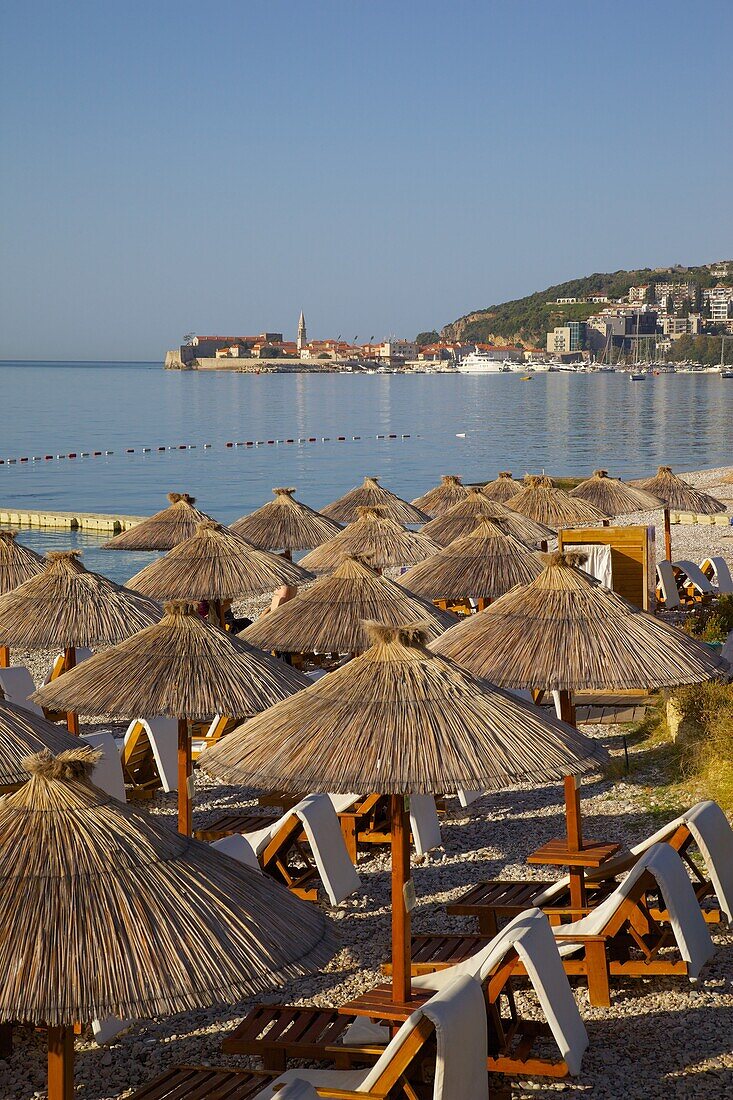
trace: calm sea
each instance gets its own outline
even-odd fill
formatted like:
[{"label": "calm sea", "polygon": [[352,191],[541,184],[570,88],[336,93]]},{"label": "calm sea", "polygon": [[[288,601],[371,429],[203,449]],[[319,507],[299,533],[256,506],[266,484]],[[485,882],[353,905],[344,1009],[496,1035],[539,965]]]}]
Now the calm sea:
[{"label": "calm sea", "polygon": [[[665,461],[681,471],[730,464],[733,384],[714,375],[670,375],[631,384],[626,375],[543,374],[524,383],[518,375],[473,376],[405,375],[259,375],[164,371],[158,363],[9,363],[0,364],[3,405],[0,459],[98,450],[115,452],[107,456],[0,465],[0,507],[148,514],[164,506],[167,490],[192,492],[204,511],[227,523],[269,499],[272,486],[296,485],[300,498],[318,509],[357,483],[365,473],[379,475],[387,486],[409,500],[435,483],[443,473],[459,473],[468,481],[487,479],[508,468],[516,475],[544,470],[554,474],[587,474],[600,465],[621,476],[643,475]],[[22,540],[37,549],[82,545],[86,564],[119,580],[127,578],[151,557],[99,551],[100,537],[23,530]],[[226,448],[226,442],[316,437],[318,442]],[[196,449],[155,450],[193,443]],[[398,439],[376,439],[394,433]]]}]

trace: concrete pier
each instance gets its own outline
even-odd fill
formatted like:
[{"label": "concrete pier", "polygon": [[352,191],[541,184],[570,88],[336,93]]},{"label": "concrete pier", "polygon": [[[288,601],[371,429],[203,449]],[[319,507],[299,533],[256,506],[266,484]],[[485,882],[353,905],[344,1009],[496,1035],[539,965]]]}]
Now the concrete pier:
[{"label": "concrete pier", "polygon": [[58,512],[36,509],[29,511],[0,508],[0,526],[9,527],[23,527],[78,530],[108,534],[115,534],[133,527],[147,517],[113,514],[105,514],[78,512]]}]

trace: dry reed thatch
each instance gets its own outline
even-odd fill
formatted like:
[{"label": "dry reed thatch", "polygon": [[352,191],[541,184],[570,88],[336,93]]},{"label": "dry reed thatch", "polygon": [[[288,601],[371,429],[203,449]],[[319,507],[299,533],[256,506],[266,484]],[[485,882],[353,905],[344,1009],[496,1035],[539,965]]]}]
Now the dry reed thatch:
[{"label": "dry reed thatch", "polygon": [[477,674],[507,687],[527,689],[539,688],[564,691],[654,689],[704,681],[721,672],[725,664],[705,646],[618,596],[572,565],[583,558],[558,552],[547,556],[545,569],[537,579],[506,594],[479,614],[468,618],[438,638],[430,647]]},{"label": "dry reed thatch", "polygon": [[591,525],[601,523],[609,518],[607,514],[583,500],[568,494],[554,485],[549,477],[533,475],[528,475],[524,480],[524,488],[507,502],[507,507],[535,521],[556,529],[576,525]]},{"label": "dry reed thatch", "polygon": [[486,517],[504,523],[509,533],[530,547],[553,538],[556,534],[550,527],[545,526],[512,511],[500,502],[489,500],[480,489],[471,489],[466,499],[453,506],[449,511],[425,525],[422,532],[444,547],[448,545],[456,539],[469,534],[475,529],[479,517]]},{"label": "dry reed thatch", "polygon": [[378,477],[364,477],[362,485],[354,488],[337,500],[322,509],[323,514],[342,523],[349,524],[357,519],[360,507],[381,507],[387,516],[400,524],[407,525],[424,524],[430,517],[425,512],[397,496],[392,492],[379,484]]},{"label": "dry reed thatch", "polygon": [[147,518],[132,528],[119,534],[103,545],[102,549],[113,549],[137,551],[167,551],[194,534],[198,524],[211,518],[195,507],[195,498],[186,493],[168,493],[169,507]]},{"label": "dry reed thatch", "polygon": [[623,483],[620,479],[610,477],[606,470],[595,470],[592,477],[582,482],[570,491],[570,496],[581,498],[602,512],[610,516],[618,516],[643,511],[657,510],[663,507],[661,499],[633,485]]},{"label": "dry reed thatch", "polygon": [[634,482],[638,487],[662,500],[665,506],[670,509],[701,514],[714,514],[726,511],[726,506],[723,502],[691,485],[673,473],[672,468],[668,466],[659,466],[657,473],[653,478]]},{"label": "dry reed thatch", "polygon": [[223,780],[294,791],[325,790],[340,792],[366,790],[389,794],[453,792],[460,788],[496,790],[521,781],[547,781],[594,768],[607,756],[602,746],[520,700],[429,651],[422,626],[392,627],[369,623],[372,648],[321,679],[296,700],[280,704],[235,730],[202,757],[204,769]]},{"label": "dry reed thatch", "polygon": [[468,496],[469,490],[457,475],[444,475],[441,479],[441,483],[410,503],[432,518],[442,515],[452,507]]},{"label": "dry reed thatch", "polygon": [[378,574],[368,566],[354,558],[348,557],[341,561],[334,573],[319,580],[309,589],[246,628],[240,636],[258,648],[293,653],[359,653],[370,645],[363,620],[376,618],[392,626],[420,618],[431,640],[458,621],[455,615],[436,609],[431,603],[414,595],[399,584]]},{"label": "dry reed thatch", "polygon": [[218,713],[237,716],[257,713],[311,682],[283,662],[256,649],[203,620],[192,605],[181,602],[169,602],[161,621],[114,647],[99,653],[41,688],[31,697],[43,706],[89,714],[101,714],[130,719],[147,715],[206,720]]},{"label": "dry reed thatch", "polygon": [[16,786],[25,782],[29,776],[22,762],[28,756],[46,749],[56,753],[79,747],[79,738],[70,734],[64,727],[55,725],[23,707],[0,699],[0,788]]},{"label": "dry reed thatch", "polygon": [[484,516],[478,516],[476,527],[471,533],[456,540],[435,555],[414,566],[401,577],[401,583],[410,590],[429,599],[496,599],[518,584],[527,584],[542,572],[542,560],[540,555],[509,534],[500,521],[494,521]]},{"label": "dry reed thatch", "polygon": [[42,572],[44,567],[44,563],[42,557],[24,545],[16,542],[18,532],[5,530],[0,532],[0,596]]},{"label": "dry reed thatch", "polygon": [[313,579],[311,574],[283,557],[256,549],[244,539],[222,525],[210,520],[199,524],[194,535],[176,546],[164,557],[150,564],[129,580],[129,586],[145,595],[161,600],[189,599],[198,600],[230,600],[269,592],[281,585],[298,585]]},{"label": "dry reed thatch", "polygon": [[108,1016],[154,1018],[219,1003],[232,1003],[326,964],[335,947],[334,937],[319,907],[304,903],[275,882],[201,842],[177,834],[133,806],[123,805],[89,784],[88,775],[99,754],[80,746],[55,758],[46,752],[27,759],[30,781],[0,803],[0,961],[3,977],[0,993],[0,1019],[61,1026]]},{"label": "dry reed thatch", "polygon": [[315,573],[331,572],[347,557],[358,557],[367,562],[376,570],[415,563],[437,552],[439,545],[423,534],[410,531],[385,514],[381,507],[359,507],[358,518],[336,536],[301,559],[301,566]]},{"label": "dry reed thatch", "polygon": [[245,539],[258,549],[269,550],[295,551],[312,549],[319,546],[342,530],[341,525],[293,498],[294,488],[274,488],[275,499],[248,515],[241,518],[231,525],[231,530]]},{"label": "dry reed thatch", "polygon": [[43,572],[0,597],[0,643],[8,645],[36,649],[77,647],[116,643],[139,630],[159,621],[163,610],[158,603],[111,581],[101,575],[88,571],[78,559],[80,551],[48,552]]},{"label": "dry reed thatch", "polygon": [[522,483],[513,478],[510,471],[500,471],[496,479],[487,483],[482,490],[486,496],[490,499],[504,503],[517,494],[522,489]]}]

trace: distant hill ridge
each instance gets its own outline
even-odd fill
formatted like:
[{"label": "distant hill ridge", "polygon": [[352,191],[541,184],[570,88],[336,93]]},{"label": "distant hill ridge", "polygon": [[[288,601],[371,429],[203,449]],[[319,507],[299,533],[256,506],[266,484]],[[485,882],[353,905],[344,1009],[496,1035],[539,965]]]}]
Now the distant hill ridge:
[{"label": "distant hill ridge", "polygon": [[[519,343],[527,346],[544,345],[546,332],[567,320],[582,320],[604,308],[602,304],[592,303],[556,304],[556,298],[579,298],[607,294],[611,300],[627,297],[630,287],[652,283],[689,281],[696,282],[704,289],[733,276],[733,261],[719,261],[711,264],[688,267],[677,265],[670,267],[621,270],[610,273],[596,273],[552,286],[524,297],[471,312],[444,327],[440,332],[440,338],[449,341],[504,343]],[[431,332],[418,334],[418,344],[430,343],[439,334]]]}]

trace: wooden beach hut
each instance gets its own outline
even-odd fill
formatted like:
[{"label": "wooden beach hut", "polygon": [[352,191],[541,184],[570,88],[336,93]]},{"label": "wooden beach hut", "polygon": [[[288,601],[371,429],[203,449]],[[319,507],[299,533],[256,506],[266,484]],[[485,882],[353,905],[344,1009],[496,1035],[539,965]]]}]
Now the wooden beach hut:
[{"label": "wooden beach hut", "polygon": [[301,901],[270,879],[202,843],[177,834],[134,807],[121,804],[89,784],[89,774],[100,754],[79,745],[57,756],[42,752],[28,759],[29,782],[0,801],[0,943],[0,1020],[48,1028],[48,1100],[72,1100],[74,1093],[74,1026],[113,1016],[124,1018],[154,1018],[236,1001],[270,989],[291,978],[322,967],[334,952],[334,937],[321,910]]},{"label": "wooden beach hut", "polygon": [[103,545],[102,549],[141,551],[167,551],[194,534],[198,524],[211,518],[195,507],[195,498],[186,493],[172,492],[168,494],[169,507],[147,518],[128,530],[120,533]]},{"label": "wooden beach hut", "polygon": [[260,651],[203,620],[192,604],[181,602],[166,603],[162,620],[118,645],[98,653],[68,673],[39,689],[32,698],[41,705],[132,720],[139,717],[170,717],[178,721],[178,825],[180,833],[190,835],[192,827],[192,766],[189,721],[211,720],[217,713],[238,718],[260,712],[311,682],[278,659]]},{"label": "wooden beach hut", "polygon": [[489,499],[497,501],[501,503],[505,503],[519,492],[522,488],[522,482],[513,478],[510,471],[500,471],[496,479],[487,483],[483,488],[483,492]]},{"label": "wooden beach hut", "polygon": [[386,514],[381,507],[365,507],[359,507],[357,518],[337,535],[306,555],[300,562],[301,566],[315,573],[331,572],[347,557],[357,557],[369,563],[372,568],[379,570],[413,564],[435,553],[440,548],[437,543],[422,533],[409,530]]},{"label": "wooden beach hut", "polygon": [[661,509],[664,505],[661,499],[631,484],[624,483],[620,479],[610,477],[607,471],[598,468],[591,477],[582,482],[570,491],[570,496],[581,498],[608,516],[619,516],[639,512]]},{"label": "wooden beach hut", "polygon": [[309,550],[319,546],[334,536],[342,529],[340,525],[294,498],[295,488],[278,487],[273,489],[276,498],[258,509],[234,522],[231,526],[232,531],[245,539],[256,548],[269,551],[281,551],[290,557],[294,551]]},{"label": "wooden beach hut", "polygon": [[[0,533],[0,596],[42,572],[44,567],[43,558],[29,548],[16,541],[18,532],[3,529]],[[0,645],[0,667],[8,667],[10,663],[10,648],[6,645]]]},{"label": "wooden beach hut", "polygon": [[384,514],[398,523],[405,525],[421,525],[427,522],[430,517],[426,512],[409,503],[381,485],[377,477],[371,476],[364,478],[362,485],[356,487],[321,510],[324,515],[343,524],[350,524],[356,520],[362,507],[381,507]]},{"label": "wooden beach hut", "polygon": [[479,489],[471,489],[465,499],[459,502],[442,515],[426,524],[421,533],[428,536],[444,548],[456,539],[471,533],[475,528],[479,517],[485,517],[502,522],[511,535],[531,547],[546,546],[549,539],[555,538],[555,531],[550,527],[535,521],[513,511],[500,502],[491,500]]},{"label": "wooden beach hut", "polygon": [[412,505],[428,516],[434,518],[443,514],[456,504],[468,496],[469,490],[462,482],[461,478],[456,475],[444,475],[441,479],[441,483],[412,501]]},{"label": "wooden beach hut", "polygon": [[524,480],[523,487],[520,492],[506,501],[506,506],[537,522],[551,527],[555,530],[576,525],[588,526],[598,523],[606,523],[610,517],[605,512],[580,498],[574,497],[555,486],[551,478],[543,475],[528,475]]},{"label": "wooden beach hut", "polygon": [[709,494],[694,487],[673,473],[671,466],[659,466],[656,475],[652,478],[633,482],[637,487],[652,494],[663,502],[664,510],[664,522],[665,556],[668,561],[672,561],[671,529],[670,511],[677,511],[703,515],[718,514],[726,511],[725,503]]}]

